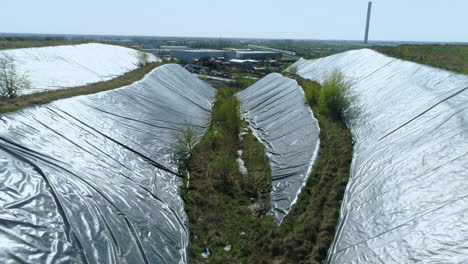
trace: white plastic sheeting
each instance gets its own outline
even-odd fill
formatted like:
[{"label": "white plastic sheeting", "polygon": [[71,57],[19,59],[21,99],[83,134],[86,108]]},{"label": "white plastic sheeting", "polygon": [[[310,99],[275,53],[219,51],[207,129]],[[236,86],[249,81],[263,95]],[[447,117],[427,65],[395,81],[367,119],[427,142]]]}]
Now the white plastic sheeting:
[{"label": "white plastic sheeting", "polygon": [[[19,94],[28,94],[41,91],[48,90],[79,86],[92,83],[109,80],[137,68],[138,60],[137,55],[138,51],[133,49],[112,45],[92,43],[91,44],[69,45],[34,48],[29,48],[6,50],[0,51],[0,57],[5,55],[13,58],[19,72],[28,75],[31,82],[31,89],[21,90]],[[159,61],[157,57],[149,53],[149,61]]]},{"label": "white plastic sheeting", "polygon": [[319,148],[319,129],[318,122],[313,115],[310,107],[306,104],[302,89],[296,81],[282,76],[276,73],[271,73],[237,95],[241,103],[241,110],[253,133],[266,147],[272,172],[272,186],[271,197],[272,213],[279,224],[289,211],[290,207],[294,204],[301,189],[305,184],[315,161]]},{"label": "white plastic sheeting", "polygon": [[351,128],[355,143],[351,175],[344,197],[337,232],[328,257],[328,263],[468,263],[468,76],[417,64],[388,57],[371,50],[363,49],[343,53],[320,59],[307,61],[302,59],[292,65],[298,68],[297,73],[303,77],[321,82],[333,69],[340,69],[353,84],[352,90],[357,95],[362,114]]},{"label": "white plastic sheeting", "polygon": [[142,80],[126,87],[97,94],[70,98],[4,115],[0,119],[0,238],[1,244],[0,263],[187,263],[188,223],[178,188],[182,180],[177,174],[177,167],[172,160],[174,132],[184,128],[190,122],[200,135],[209,125],[215,90],[178,65],[166,65],[155,69]]}]

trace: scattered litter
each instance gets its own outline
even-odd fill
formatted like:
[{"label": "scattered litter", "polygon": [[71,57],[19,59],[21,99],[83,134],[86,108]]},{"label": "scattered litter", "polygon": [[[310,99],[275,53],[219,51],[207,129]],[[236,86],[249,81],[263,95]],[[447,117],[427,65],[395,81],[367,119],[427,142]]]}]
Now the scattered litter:
[{"label": "scattered litter", "polygon": [[248,175],[248,171],[246,167],[245,168],[245,164],[241,157],[242,153],[243,153],[242,150],[239,150],[237,151],[238,157],[236,160],[237,164],[238,164],[239,170],[242,175],[246,176]]},{"label": "scattered litter", "polygon": [[208,248],[207,248],[203,249],[203,250],[201,254],[202,257],[206,259],[210,257],[211,253],[210,255],[210,252]]}]

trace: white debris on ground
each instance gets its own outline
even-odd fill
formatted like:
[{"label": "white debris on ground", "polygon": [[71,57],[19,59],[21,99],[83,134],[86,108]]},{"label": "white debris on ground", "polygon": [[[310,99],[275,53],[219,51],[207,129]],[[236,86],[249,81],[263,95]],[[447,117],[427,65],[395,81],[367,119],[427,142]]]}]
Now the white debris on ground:
[{"label": "white debris on ground", "polygon": [[228,252],[232,250],[232,245],[229,244],[224,247],[224,251],[227,251]]},{"label": "white debris on ground", "polygon": [[248,173],[246,166],[245,168],[245,164],[241,157],[243,152],[242,150],[239,150],[237,151],[238,157],[236,160],[237,164],[238,164],[240,173],[245,176],[249,174]]},{"label": "white debris on ground", "polygon": [[210,257],[211,253],[210,255],[210,252],[208,248],[207,248],[203,249],[203,250],[201,254],[202,257],[206,259]]},{"label": "white debris on ground", "polygon": [[[95,43],[88,43],[90,44],[69,45],[33,48],[27,48],[6,50],[0,51],[0,57],[7,56],[13,59],[19,73],[27,75],[32,88],[20,91],[21,95],[50,90],[80,86],[92,83],[110,80],[130,71],[135,70],[138,66],[138,51],[133,49],[119,46]],[[155,55],[149,53],[148,62],[160,61]]]},{"label": "white debris on ground", "polygon": [[[237,164],[238,164],[239,170],[242,175],[246,176],[248,175],[248,171],[246,167],[245,168],[245,163],[242,159],[241,157],[243,153],[242,149],[237,151],[238,157],[236,160]],[[244,136],[248,134],[248,128],[243,127],[241,130],[241,131],[238,136],[239,136],[239,141],[242,141]]]}]

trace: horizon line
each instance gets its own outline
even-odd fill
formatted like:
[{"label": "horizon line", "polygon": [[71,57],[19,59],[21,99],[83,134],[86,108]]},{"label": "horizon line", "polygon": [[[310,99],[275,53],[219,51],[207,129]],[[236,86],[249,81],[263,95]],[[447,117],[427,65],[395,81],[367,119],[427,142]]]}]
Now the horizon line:
[{"label": "horizon line", "polygon": [[[42,33],[8,32],[0,32],[0,36],[11,35],[26,35],[49,36],[77,36],[106,37],[124,37],[165,38],[181,38],[220,39],[247,40],[289,40],[312,41],[337,41],[352,42],[361,43],[362,45],[366,45],[363,40],[341,39],[324,39],[316,38],[318,39],[310,38],[287,38],[265,37],[219,37],[197,36],[179,36],[149,35],[109,34],[99,34],[67,33]],[[453,44],[463,44],[468,45],[468,41],[447,41],[413,40],[369,40],[369,43],[383,43],[387,42],[408,43],[438,43],[442,44],[446,43]]]}]

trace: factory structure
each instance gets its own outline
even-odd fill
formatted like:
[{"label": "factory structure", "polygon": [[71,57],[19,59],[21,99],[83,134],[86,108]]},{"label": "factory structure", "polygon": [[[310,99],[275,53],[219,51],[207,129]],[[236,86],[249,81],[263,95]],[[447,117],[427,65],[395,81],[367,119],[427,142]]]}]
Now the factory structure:
[{"label": "factory structure", "polygon": [[188,62],[198,60],[204,58],[217,58],[222,57],[227,59],[231,59],[236,57],[236,51],[232,50],[225,50],[205,49],[188,49],[184,50],[171,50],[170,53],[171,57],[172,57],[184,62]]},{"label": "factory structure", "polygon": [[278,52],[266,51],[236,51],[236,59],[251,59],[260,60],[271,59],[275,59],[282,56],[282,53]]},{"label": "factory structure", "polygon": [[238,59],[244,60],[249,59],[262,60],[275,59],[282,56],[282,52],[270,51],[256,51],[245,49],[192,49],[188,47],[184,46],[161,46],[157,53],[160,55],[168,55],[181,61],[186,62],[190,62],[198,60],[205,58],[224,58],[225,60]]}]

